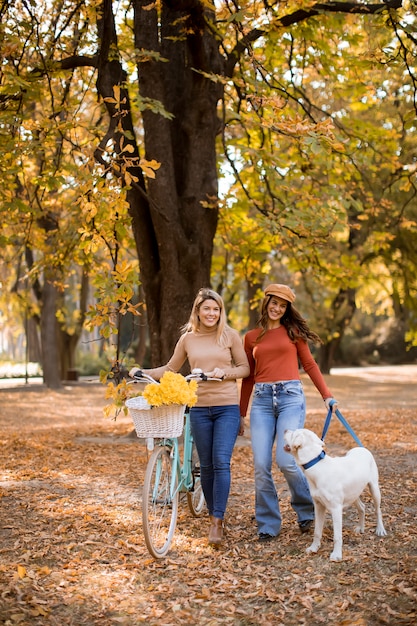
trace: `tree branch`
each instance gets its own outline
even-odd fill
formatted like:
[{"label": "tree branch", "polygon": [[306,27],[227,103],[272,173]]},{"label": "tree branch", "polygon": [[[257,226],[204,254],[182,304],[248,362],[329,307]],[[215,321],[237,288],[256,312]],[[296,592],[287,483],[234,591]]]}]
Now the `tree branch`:
[{"label": "tree branch", "polygon": [[51,62],[48,68],[38,67],[35,68],[29,73],[33,76],[41,76],[46,75],[47,71],[68,70],[74,69],[80,67],[90,67],[97,68],[99,59],[98,55],[90,56],[75,55]]},{"label": "tree branch", "polygon": [[[273,21],[272,28],[276,29],[283,28],[287,28],[294,25],[323,13],[335,13],[358,14],[366,15],[379,13],[391,9],[399,9],[402,5],[402,0],[383,0],[383,3],[361,4],[354,2],[336,2],[318,3],[314,5],[308,10],[301,9],[283,17]],[[240,40],[232,51],[228,56],[225,66],[225,76],[232,77],[235,66],[241,56],[254,41],[267,34],[266,29],[254,29],[248,33]]]}]

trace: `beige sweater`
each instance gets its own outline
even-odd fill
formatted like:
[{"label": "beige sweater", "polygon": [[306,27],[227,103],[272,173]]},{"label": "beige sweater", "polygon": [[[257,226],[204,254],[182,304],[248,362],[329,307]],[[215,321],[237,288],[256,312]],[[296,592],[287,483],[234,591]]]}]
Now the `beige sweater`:
[{"label": "beige sweater", "polygon": [[203,329],[196,333],[188,332],[182,335],[177,343],[172,356],[167,364],[158,368],[142,370],[147,374],[159,381],[165,371],[178,372],[188,358],[190,369],[199,368],[205,372],[209,372],[216,368],[220,368],[226,373],[223,381],[199,381],[197,390],[198,400],[196,406],[202,407],[211,406],[225,406],[239,403],[239,397],[236,379],[243,378],[249,375],[249,366],[240,335],[233,329],[226,327],[227,341],[223,347],[218,344],[216,340],[217,329],[207,331]]}]

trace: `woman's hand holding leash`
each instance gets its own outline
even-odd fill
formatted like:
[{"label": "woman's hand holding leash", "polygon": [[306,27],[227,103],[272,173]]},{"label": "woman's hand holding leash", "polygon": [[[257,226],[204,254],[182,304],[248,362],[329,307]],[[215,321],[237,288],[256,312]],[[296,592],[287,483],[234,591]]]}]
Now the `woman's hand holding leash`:
[{"label": "woman's hand holding leash", "polygon": [[338,407],[338,402],[333,397],[329,397],[324,400],[326,408],[329,412],[330,409],[332,412]]}]

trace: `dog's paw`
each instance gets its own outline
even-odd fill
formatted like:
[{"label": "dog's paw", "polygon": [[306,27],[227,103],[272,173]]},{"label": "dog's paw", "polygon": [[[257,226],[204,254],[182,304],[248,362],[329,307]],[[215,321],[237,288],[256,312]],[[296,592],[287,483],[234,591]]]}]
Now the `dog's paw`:
[{"label": "dog's paw", "polygon": [[333,562],[338,562],[342,561],[342,554],[334,551],[330,554],[330,556],[329,560]]},{"label": "dog's paw", "polygon": [[309,554],[314,554],[318,552],[320,545],[313,542],[310,546],[306,548],[306,553]]},{"label": "dog's paw", "polygon": [[354,532],[357,534],[361,534],[364,533],[364,527],[363,527],[359,525],[354,528]]},{"label": "dog's paw", "polygon": [[375,531],[376,535],[382,537],[387,535],[387,533],[384,527],[382,526],[380,527],[378,526]]}]

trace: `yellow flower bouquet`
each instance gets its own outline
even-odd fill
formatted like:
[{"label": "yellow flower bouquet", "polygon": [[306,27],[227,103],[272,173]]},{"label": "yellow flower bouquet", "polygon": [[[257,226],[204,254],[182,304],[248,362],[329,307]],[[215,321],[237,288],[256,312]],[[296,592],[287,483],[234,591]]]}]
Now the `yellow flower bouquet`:
[{"label": "yellow flower bouquet", "polygon": [[191,407],[195,405],[197,401],[197,394],[196,392],[198,384],[196,380],[187,381],[182,375],[171,371],[166,371],[163,375],[158,383],[148,383],[141,394],[151,406],[158,407],[164,405],[170,405],[174,404],[187,405]]},{"label": "yellow flower bouquet", "polygon": [[187,405],[192,408],[197,401],[197,380],[188,381],[180,374],[168,371],[163,375],[158,383],[148,383],[140,396],[128,399],[125,403],[134,422],[136,432],[138,437],[148,439],[154,438],[177,437],[181,435],[184,424],[184,413]]}]

